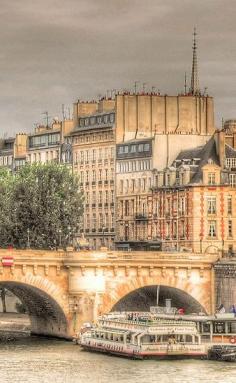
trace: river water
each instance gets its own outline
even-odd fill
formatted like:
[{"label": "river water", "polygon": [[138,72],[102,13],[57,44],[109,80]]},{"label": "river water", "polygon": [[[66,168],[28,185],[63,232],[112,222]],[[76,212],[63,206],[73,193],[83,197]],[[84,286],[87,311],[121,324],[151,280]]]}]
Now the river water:
[{"label": "river water", "polygon": [[107,383],[181,383],[198,383],[202,382],[213,383],[236,383],[236,364],[231,363],[193,360],[175,361],[158,361],[154,360],[138,361],[85,352],[81,350],[79,346],[74,345],[70,342],[33,337],[0,344],[0,383],[7,383]]}]

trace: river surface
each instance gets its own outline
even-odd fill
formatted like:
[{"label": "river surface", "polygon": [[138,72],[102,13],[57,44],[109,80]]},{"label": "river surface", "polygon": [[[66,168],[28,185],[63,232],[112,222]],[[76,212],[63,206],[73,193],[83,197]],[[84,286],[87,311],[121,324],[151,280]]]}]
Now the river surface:
[{"label": "river surface", "polygon": [[155,361],[153,360],[141,361],[130,360],[126,359],[81,351],[80,347],[74,345],[70,342],[33,337],[0,344],[0,383],[7,383],[107,383],[181,383],[198,383],[202,382],[213,383],[236,383],[236,364],[221,362],[191,360],[177,361]]}]

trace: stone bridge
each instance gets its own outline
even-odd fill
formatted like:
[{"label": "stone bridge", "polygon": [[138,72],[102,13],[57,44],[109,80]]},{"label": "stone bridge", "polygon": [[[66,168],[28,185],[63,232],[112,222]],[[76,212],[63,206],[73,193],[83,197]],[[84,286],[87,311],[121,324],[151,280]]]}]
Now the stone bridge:
[{"label": "stone bridge", "polygon": [[63,337],[71,337],[77,332],[83,322],[96,320],[98,315],[114,310],[148,310],[150,305],[156,305],[156,288],[160,285],[160,304],[164,303],[165,298],[172,298],[172,302],[175,307],[185,307],[187,311],[194,312],[204,311],[208,313],[215,312],[215,299],[214,264],[218,258],[217,254],[168,253],[158,252],[136,252],[84,251],[78,252],[58,251],[14,250],[0,250],[0,287],[4,287],[13,292],[27,308],[31,322],[32,332],[36,334],[49,335]]}]

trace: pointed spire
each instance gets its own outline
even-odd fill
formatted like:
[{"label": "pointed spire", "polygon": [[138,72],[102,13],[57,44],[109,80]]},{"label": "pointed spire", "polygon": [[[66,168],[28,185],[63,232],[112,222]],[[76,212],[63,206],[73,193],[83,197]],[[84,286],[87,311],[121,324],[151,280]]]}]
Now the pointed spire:
[{"label": "pointed spire", "polygon": [[193,56],[192,67],[191,82],[190,93],[193,95],[198,95],[200,94],[199,81],[198,77],[197,58],[197,45],[196,40],[197,32],[196,34],[196,29],[194,26],[193,41]]}]

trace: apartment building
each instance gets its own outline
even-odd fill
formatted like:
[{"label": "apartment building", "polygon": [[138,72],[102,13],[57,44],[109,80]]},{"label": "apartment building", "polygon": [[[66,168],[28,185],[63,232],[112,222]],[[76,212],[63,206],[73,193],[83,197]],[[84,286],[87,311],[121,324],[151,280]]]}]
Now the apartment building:
[{"label": "apartment building", "polygon": [[27,162],[31,164],[37,162],[39,162],[43,164],[52,161],[58,163],[66,161],[72,162],[72,151],[71,140],[69,134],[73,128],[73,120],[66,120],[62,121],[54,120],[50,126],[40,125],[35,128],[35,132],[29,135],[28,139]]},{"label": "apartment building", "polygon": [[148,236],[148,232],[147,217],[148,213],[147,208],[148,204],[147,201],[152,185],[153,155],[153,139],[148,139],[144,140],[135,140],[116,145],[116,193],[117,209],[116,240],[116,249],[128,248],[137,249],[142,248],[145,244],[145,240]]},{"label": "apartment building", "polygon": [[74,110],[75,128],[71,134],[73,151],[73,172],[79,175],[81,188],[84,194],[84,214],[81,235],[85,236],[89,243],[91,248],[98,249],[105,245],[109,249],[114,249],[115,223],[115,123],[114,100],[104,100],[97,103],[95,102],[87,103],[79,102],[74,105]]},{"label": "apartment building", "polygon": [[6,167],[10,170],[13,171],[17,171],[20,167],[24,165],[26,161],[27,145],[27,135],[25,134],[16,134],[16,136],[11,138],[1,139],[0,142],[0,166]]}]

